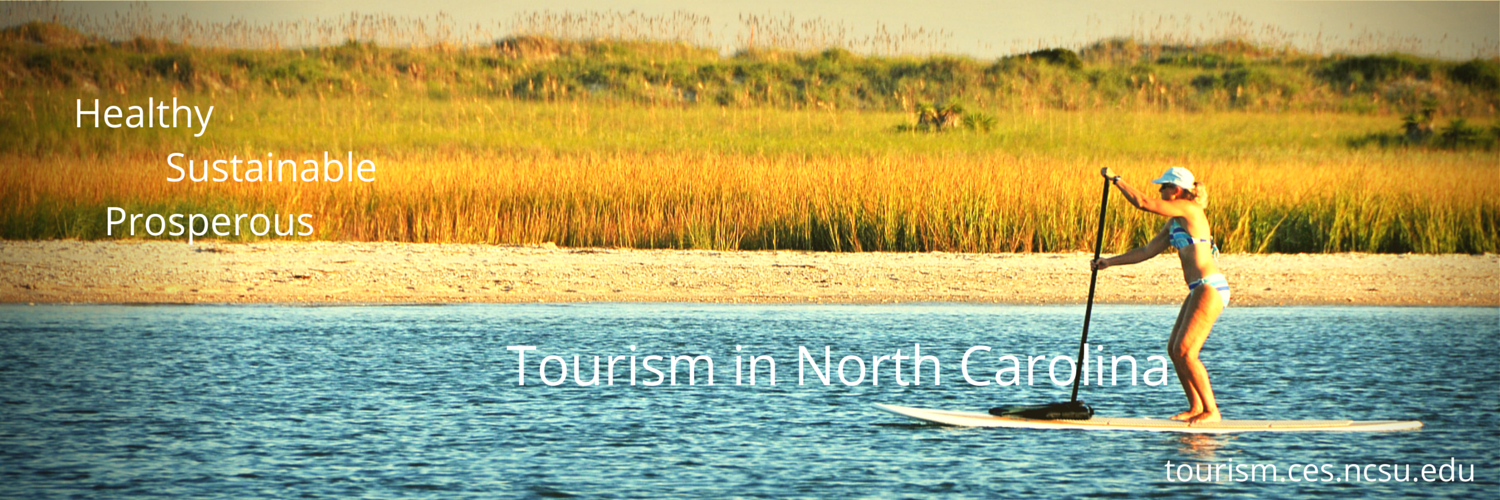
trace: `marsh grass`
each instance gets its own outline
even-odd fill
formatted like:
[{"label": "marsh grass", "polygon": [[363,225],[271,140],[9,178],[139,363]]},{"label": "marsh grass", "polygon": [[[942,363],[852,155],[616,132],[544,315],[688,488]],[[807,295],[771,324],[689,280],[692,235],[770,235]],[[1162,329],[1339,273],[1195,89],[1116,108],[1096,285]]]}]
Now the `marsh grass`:
[{"label": "marsh grass", "polygon": [[[1046,112],[1000,116],[992,134],[957,132],[940,136],[892,132],[888,125],[905,114],[838,111],[815,113],[774,109],[666,108],[598,104],[502,102],[458,99],[435,103],[417,98],[380,104],[344,97],[310,106],[293,98],[224,103],[237,117],[212,125],[208,140],[193,140],[184,132],[161,132],[131,141],[128,132],[104,130],[37,140],[41,156],[12,151],[5,159],[0,212],[6,238],[104,238],[104,212],[109,205],[147,213],[313,213],[318,239],[373,241],[524,243],[651,248],[779,249],[850,251],[1068,251],[1090,247],[1102,166],[1112,167],[1140,186],[1170,164],[1192,168],[1212,188],[1211,218],[1223,250],[1250,252],[1479,252],[1499,250],[1500,186],[1495,185],[1494,155],[1482,152],[1349,150],[1342,142],[1384,117],[1313,115]],[[349,149],[379,162],[375,184],[168,184],[163,151],[179,151],[202,158],[250,157],[274,151],[278,158],[320,158],[303,138],[316,132],[330,151]],[[1116,251],[1143,242],[1159,227],[1160,220],[1130,209],[1115,197],[1107,244]]]},{"label": "marsh grass", "polygon": [[[1399,121],[1391,116],[1327,113],[1194,113],[1108,110],[1088,113],[1046,109],[995,114],[991,133],[930,134],[893,132],[895,125],[913,122],[912,114],[896,111],[745,109],[712,106],[664,107],[608,102],[542,103],[463,96],[440,100],[410,95],[381,99],[352,96],[285,96],[180,93],[180,104],[217,107],[205,136],[193,138],[198,129],[112,129],[75,126],[76,99],[101,99],[101,105],[144,105],[149,95],[159,100],[175,97],[171,90],[117,97],[43,89],[18,89],[0,98],[0,120],[25,134],[0,135],[0,152],[27,155],[160,155],[163,151],[253,153],[308,150],[311,133],[317,136],[316,150],[352,150],[383,155],[406,155],[428,151],[521,151],[538,153],[697,152],[780,155],[980,155],[1001,152],[1022,156],[1085,157],[1116,156],[1172,157],[1192,161],[1202,158],[1234,157],[1273,160],[1305,155],[1362,158],[1385,154],[1349,150],[1349,140],[1375,130],[1394,130]],[[1495,122],[1476,120],[1470,126],[1485,127]]]},{"label": "marsh grass", "polygon": [[[5,227],[7,238],[104,238],[103,208],[117,205],[135,213],[313,213],[320,240],[518,243],[555,242],[564,246],[862,251],[1062,251],[1087,249],[1094,222],[1095,169],[1108,164],[1139,182],[1160,170],[1154,161],[1061,161],[1054,158],[889,156],[768,157],[717,153],[621,153],[605,154],[437,154],[415,159],[392,159],[376,185],[349,188],[320,186],[167,186],[143,167],[139,176],[110,175],[119,163],[105,160],[42,161],[31,165],[41,171],[7,172]],[[1420,173],[1447,180],[1411,184],[1414,173],[1397,158],[1370,161],[1273,164],[1257,161],[1206,162],[1197,166],[1216,192],[1210,215],[1222,249],[1233,252],[1482,252],[1496,249],[1497,189],[1479,181],[1494,172],[1452,161],[1426,165]],[[1109,248],[1119,250],[1146,241],[1160,225],[1159,219],[1131,210],[1116,198],[1107,234]],[[1263,175],[1266,168],[1279,168],[1299,175]],[[47,182],[60,176],[96,181]]]}]

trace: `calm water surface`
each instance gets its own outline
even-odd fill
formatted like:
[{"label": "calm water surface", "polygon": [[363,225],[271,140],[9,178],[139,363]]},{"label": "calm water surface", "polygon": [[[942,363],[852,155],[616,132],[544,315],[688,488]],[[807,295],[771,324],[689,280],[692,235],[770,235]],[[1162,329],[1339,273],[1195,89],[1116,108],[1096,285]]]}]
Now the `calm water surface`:
[{"label": "calm water surface", "polygon": [[[1492,308],[1230,308],[1203,351],[1227,418],[1422,420],[1422,431],[1367,434],[1247,434],[1210,438],[1154,433],[961,429],[913,424],[870,407],[875,402],[977,411],[998,404],[1066,400],[1068,389],[1052,386],[1040,361],[1031,386],[977,387],[964,383],[957,362],[971,345],[993,348],[973,357],[972,376],[992,381],[1001,356],[1073,355],[1083,308],[946,305],[874,306],[759,306],[594,304],[401,307],[0,307],[0,497],[435,497],[1007,497],[1026,495],[1061,497],[1495,497],[1500,455],[1500,310]],[[941,361],[941,385],[932,385],[930,362],[919,385],[898,386],[887,361],[878,384],[824,385],[809,371],[797,385],[797,347],[832,348],[834,365],[844,356],[910,355],[915,344]],[[1104,355],[1141,359],[1159,354],[1176,311],[1169,307],[1105,306],[1098,308],[1090,342]],[[680,365],[677,385],[628,385],[627,362],[617,363],[616,385],[581,387],[572,379],[573,355],[584,361],[582,379],[591,379],[593,356],[710,355],[715,385],[705,385],[702,365],[692,387]],[[1403,464],[1417,477],[1422,464],[1450,464],[1468,466],[1471,482],[1346,483],[1285,481],[1291,464],[1327,464],[1342,479],[1345,464]],[[1184,408],[1175,376],[1166,385],[1086,386],[1083,397],[1107,416],[1166,417]],[[1177,464],[1276,464],[1283,481],[1186,483],[1167,477],[1166,462]],[[774,356],[778,384],[735,385],[735,354]],[[536,366],[547,355],[563,356],[570,370],[566,384],[543,385]],[[527,385],[517,386],[517,345],[529,345]],[[850,360],[844,373],[854,382],[859,365]],[[554,359],[545,374],[555,381],[561,372]],[[656,379],[638,366],[638,382]]]}]

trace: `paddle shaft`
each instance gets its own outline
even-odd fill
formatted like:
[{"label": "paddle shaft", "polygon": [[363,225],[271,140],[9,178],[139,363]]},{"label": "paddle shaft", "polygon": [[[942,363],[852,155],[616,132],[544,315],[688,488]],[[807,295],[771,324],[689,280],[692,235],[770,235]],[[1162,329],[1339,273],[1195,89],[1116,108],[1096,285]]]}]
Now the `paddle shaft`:
[{"label": "paddle shaft", "polygon": [[[1086,368],[1083,363],[1086,352],[1088,333],[1091,316],[1092,305],[1094,300],[1098,271],[1096,267],[1091,263],[1091,276],[1080,345],[1078,357],[1076,359],[1080,369],[1075,373],[1073,386],[1070,401],[1076,402],[1080,383]],[[1094,257],[1095,262],[1099,259],[1102,249],[1102,242],[1107,211],[1107,203],[1110,190],[1110,179],[1104,178],[1103,191],[1099,214],[1099,220]]]}]

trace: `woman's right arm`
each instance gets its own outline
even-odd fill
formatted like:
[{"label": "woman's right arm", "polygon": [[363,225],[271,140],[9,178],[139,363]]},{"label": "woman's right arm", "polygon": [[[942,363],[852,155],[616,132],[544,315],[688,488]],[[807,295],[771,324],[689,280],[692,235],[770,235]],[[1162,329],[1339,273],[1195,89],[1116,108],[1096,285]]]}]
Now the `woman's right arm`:
[{"label": "woman's right arm", "polygon": [[1137,190],[1126,183],[1108,167],[1101,169],[1101,175],[1110,180],[1122,194],[1128,203],[1137,208],[1144,211],[1168,217],[1186,217],[1190,209],[1186,206],[1191,202],[1180,200],[1167,201],[1154,197]]},{"label": "woman's right arm", "polygon": [[1146,244],[1113,257],[1101,258],[1093,262],[1093,268],[1100,270],[1115,266],[1135,264],[1149,259],[1163,252],[1169,245],[1169,227],[1164,225],[1155,237]]}]

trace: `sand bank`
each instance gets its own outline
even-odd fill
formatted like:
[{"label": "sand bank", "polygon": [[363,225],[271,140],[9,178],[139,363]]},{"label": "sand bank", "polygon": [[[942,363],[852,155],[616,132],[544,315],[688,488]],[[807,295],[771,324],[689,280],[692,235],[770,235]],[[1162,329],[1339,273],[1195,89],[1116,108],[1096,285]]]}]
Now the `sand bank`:
[{"label": "sand bank", "polygon": [[[967,302],[1033,304],[1081,303],[1087,296],[1089,254],[820,253],[606,249],[446,244],[283,242],[244,244],[159,242],[0,241],[0,301],[28,303],[372,303],[569,302],[588,301],[807,303]],[[1222,255],[1219,264],[1233,286],[1234,305],[1500,305],[1500,258],[1495,255],[1395,255],[1347,254],[1255,255]],[[1101,273],[1097,300],[1106,303],[1179,303],[1186,292],[1176,258],[1168,254],[1136,266],[1112,268]]]}]

